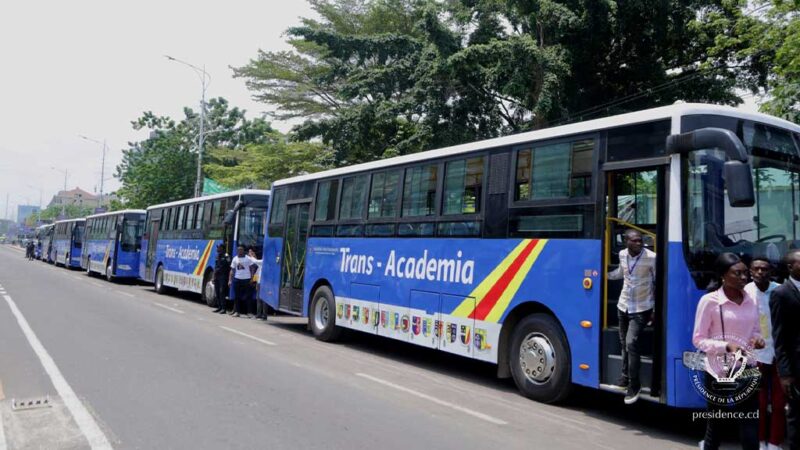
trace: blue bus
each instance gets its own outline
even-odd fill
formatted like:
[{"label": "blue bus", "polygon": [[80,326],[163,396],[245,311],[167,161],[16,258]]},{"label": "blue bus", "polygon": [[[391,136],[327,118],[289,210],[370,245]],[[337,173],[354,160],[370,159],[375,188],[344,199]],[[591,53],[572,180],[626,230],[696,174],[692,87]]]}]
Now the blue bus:
[{"label": "blue bus", "polygon": [[575,385],[620,392],[614,385],[620,376],[621,354],[616,304],[623,282],[608,279],[606,274],[618,266],[623,234],[628,227],[642,231],[647,247],[656,252],[655,319],[643,334],[643,399],[677,407],[703,407],[705,402],[692,385],[692,370],[683,363],[694,350],[691,339],[696,306],[713,274],[713,261],[720,252],[731,251],[745,256],[766,255],[776,261],[787,249],[800,247],[800,185],[800,126],[776,118],[727,107],[698,104],[678,104],[642,111],[413,154],[281,180],[274,183],[261,280],[261,298],[276,310],[305,317],[318,340],[334,340],[345,327],[496,364],[499,377],[512,377],[523,395],[542,402],[561,401]]},{"label": "blue bus", "polygon": [[142,248],[146,251],[139,264],[139,278],[153,284],[157,293],[165,293],[168,288],[200,293],[209,306],[216,303],[212,278],[218,243],[224,244],[229,254],[235,253],[234,249],[239,245],[255,249],[259,259],[263,245],[269,196],[269,190],[240,190],[209,196],[177,201],[147,208],[145,231],[142,241]]},{"label": "blue bus", "polygon": [[139,260],[146,210],[123,210],[87,216],[84,236],[85,246],[81,260],[81,268],[87,271],[89,275],[95,273],[104,275],[107,280],[111,281],[116,278],[139,278]]},{"label": "blue bus", "polygon": [[61,265],[67,268],[80,268],[81,255],[83,244],[83,233],[85,222],[84,218],[56,221],[55,224],[51,250],[51,259],[57,265]]},{"label": "blue bus", "polygon": [[35,254],[35,258],[41,260],[49,262],[49,250],[54,226],[52,223],[38,226],[35,232],[36,239]]}]

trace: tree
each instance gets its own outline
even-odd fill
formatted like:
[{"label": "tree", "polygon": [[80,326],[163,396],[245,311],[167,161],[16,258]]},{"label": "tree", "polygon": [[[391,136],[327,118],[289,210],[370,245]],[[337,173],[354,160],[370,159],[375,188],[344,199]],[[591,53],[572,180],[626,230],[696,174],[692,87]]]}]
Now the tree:
[{"label": "tree", "polygon": [[209,177],[226,186],[233,188],[252,188],[269,189],[273,181],[307,173],[312,173],[332,166],[332,152],[319,143],[291,141],[286,137],[277,132],[272,132],[270,140],[264,143],[249,145],[242,149],[217,148],[210,151],[210,158],[203,168]]},{"label": "tree", "polygon": [[42,210],[40,214],[30,216],[29,219],[33,218],[33,224],[35,224],[37,220],[45,220],[49,221],[65,219],[83,218],[94,213],[94,208],[70,204],[70,205],[63,205],[64,217],[62,217],[62,206],[58,205],[52,205]]},{"label": "tree", "polygon": [[[189,108],[184,108],[184,118],[179,122],[165,116],[158,116],[148,111],[132,123],[134,130],[148,130],[150,137],[142,141],[129,143],[129,148],[123,150],[123,160],[117,167],[115,176],[123,183],[117,194],[126,207],[139,208],[192,196],[196,179],[197,153],[197,138],[199,134],[199,113]],[[231,108],[225,98],[215,98],[206,103],[205,148],[242,149],[249,145],[266,143],[273,130],[263,117],[250,120],[245,117],[246,112],[236,107]]]},{"label": "tree", "polygon": [[755,90],[766,85],[766,57],[756,53],[745,61],[734,58],[746,43],[722,47],[714,45],[741,17],[745,0],[633,0],[622,2],[587,0],[339,0],[309,0],[321,20],[304,19],[300,25],[287,30],[292,51],[258,53],[247,65],[234,69],[235,76],[243,78],[256,99],[275,105],[274,118],[304,120],[295,129],[295,139],[319,139],[333,148],[337,166],[549,126],[553,124],[667,104],[679,100],[732,104],[741,103],[735,88]]}]

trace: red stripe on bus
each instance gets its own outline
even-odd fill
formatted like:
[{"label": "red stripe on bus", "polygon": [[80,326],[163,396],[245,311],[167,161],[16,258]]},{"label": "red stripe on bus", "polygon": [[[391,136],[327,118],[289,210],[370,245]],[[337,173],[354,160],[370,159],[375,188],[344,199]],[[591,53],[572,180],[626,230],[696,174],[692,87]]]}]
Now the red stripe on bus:
[{"label": "red stripe on bus", "polygon": [[503,274],[477,305],[473,311],[468,317],[479,320],[484,320],[496,304],[527,258],[532,252],[539,240],[532,240],[514,260],[507,270]]}]

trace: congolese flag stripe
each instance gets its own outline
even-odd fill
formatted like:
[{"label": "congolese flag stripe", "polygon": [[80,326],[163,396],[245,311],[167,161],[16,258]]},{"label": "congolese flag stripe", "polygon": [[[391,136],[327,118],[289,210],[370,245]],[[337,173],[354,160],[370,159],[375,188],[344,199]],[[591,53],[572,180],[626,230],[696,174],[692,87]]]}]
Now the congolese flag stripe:
[{"label": "congolese flag stripe", "polygon": [[521,241],[507,256],[451,314],[458,317],[464,317],[495,322],[499,321],[547,242],[547,240],[526,240]]},{"label": "congolese flag stripe", "polygon": [[201,275],[206,266],[209,256],[213,247],[214,240],[210,240],[207,244],[201,257],[194,271],[194,275],[198,276]]}]

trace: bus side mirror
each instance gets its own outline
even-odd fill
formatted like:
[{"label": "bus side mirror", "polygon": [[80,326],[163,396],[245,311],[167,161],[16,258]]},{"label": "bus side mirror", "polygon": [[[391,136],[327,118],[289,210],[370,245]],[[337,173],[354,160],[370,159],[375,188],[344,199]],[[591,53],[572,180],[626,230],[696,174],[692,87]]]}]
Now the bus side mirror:
[{"label": "bus side mirror", "polygon": [[728,194],[728,198],[730,206],[735,207],[752,207],[755,203],[754,189],[751,164],[738,161],[726,161],[724,164],[724,172]]},{"label": "bus side mirror", "polygon": [[234,223],[235,217],[235,211],[233,210],[228,210],[225,214],[224,218],[223,219],[224,224],[228,225],[232,225]]}]

